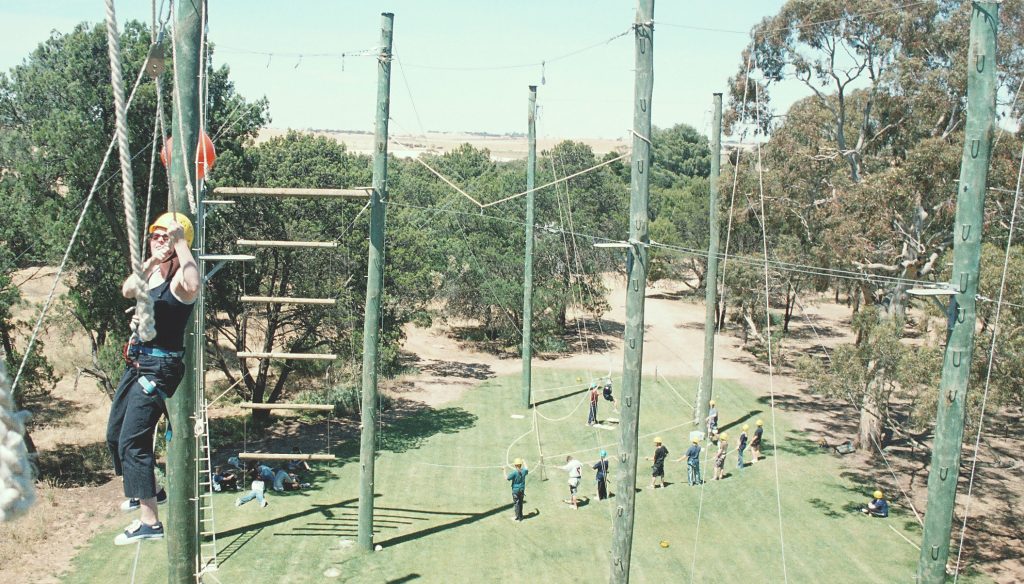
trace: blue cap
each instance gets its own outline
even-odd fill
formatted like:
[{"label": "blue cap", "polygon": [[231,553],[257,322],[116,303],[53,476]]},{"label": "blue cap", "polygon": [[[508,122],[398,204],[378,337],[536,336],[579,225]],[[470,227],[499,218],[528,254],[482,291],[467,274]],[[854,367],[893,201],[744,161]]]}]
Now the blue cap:
[{"label": "blue cap", "polygon": [[599,452],[601,458],[603,458],[607,456],[607,451],[603,449]]}]

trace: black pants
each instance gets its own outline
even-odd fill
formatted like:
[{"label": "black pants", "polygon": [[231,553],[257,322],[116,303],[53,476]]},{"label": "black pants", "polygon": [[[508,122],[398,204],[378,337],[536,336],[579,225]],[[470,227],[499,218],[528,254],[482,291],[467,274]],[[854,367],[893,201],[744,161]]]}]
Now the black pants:
[{"label": "black pants", "polygon": [[112,457],[115,474],[124,478],[124,494],[128,497],[142,499],[154,497],[157,493],[154,471],[153,435],[160,417],[167,413],[164,398],[159,392],[146,393],[140,380],[143,376],[153,383],[168,398],[174,393],[183,376],[184,368],[180,358],[139,355],[134,366],[127,366],[116,391],[109,416],[106,440]]},{"label": "black pants", "polygon": [[598,496],[599,500],[603,500],[607,498],[607,488],[606,479],[602,478],[597,480],[597,486]]},{"label": "black pants", "polygon": [[525,494],[525,490],[521,491],[512,491],[512,497],[514,505],[514,512],[516,520],[523,520],[523,512],[522,512]]}]

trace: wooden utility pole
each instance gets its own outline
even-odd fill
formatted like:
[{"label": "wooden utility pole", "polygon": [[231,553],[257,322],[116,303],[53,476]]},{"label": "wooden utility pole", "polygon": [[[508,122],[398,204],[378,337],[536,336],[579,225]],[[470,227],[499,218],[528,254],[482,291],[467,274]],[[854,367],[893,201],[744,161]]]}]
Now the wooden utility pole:
[{"label": "wooden utility pole", "polygon": [[[195,501],[199,494],[199,478],[193,427],[199,413],[196,409],[202,362],[195,359],[203,348],[203,338],[196,333],[195,322],[201,317],[194,308],[185,337],[185,355],[193,357],[195,367],[186,367],[184,376],[173,396],[167,403],[167,414],[175,433],[167,449],[167,581],[171,584],[186,584],[195,581],[199,566],[199,518]],[[174,17],[174,52],[177,61],[174,68],[175,102],[171,117],[171,142],[184,148],[171,148],[171,186],[174,209],[167,210],[185,214],[196,225],[198,220],[188,210],[188,188],[196,184],[196,153],[199,142],[200,60],[202,37],[202,16],[200,3],[179,2]]]},{"label": "wooden utility pole", "polygon": [[377,370],[381,300],[383,283],[384,233],[385,209],[387,198],[387,151],[393,27],[394,14],[382,12],[380,50],[378,61],[378,81],[370,220],[370,230],[364,324],[364,334],[362,370],[362,402],[360,456],[360,481],[357,543],[364,551],[373,551],[374,474],[378,399],[377,384]]},{"label": "wooden utility pole", "polygon": [[967,112],[954,233],[952,281],[955,292],[950,309],[952,316],[944,356],[938,403],[935,436],[928,478],[928,501],[917,574],[918,582],[932,584],[945,583],[954,506],[959,473],[967,388],[973,351],[976,320],[975,306],[979,275],[984,202],[994,129],[997,87],[996,74],[996,41],[999,3],[994,1],[975,1],[972,10],[968,59]]},{"label": "wooden utility pole", "polygon": [[713,98],[714,110],[711,149],[711,166],[709,180],[710,189],[709,212],[709,240],[705,298],[706,310],[704,337],[703,369],[696,401],[695,422],[699,425],[707,418],[713,391],[715,342],[717,318],[716,318],[719,253],[719,181],[721,149],[722,93],[714,93]]},{"label": "wooden utility pole", "polygon": [[648,219],[651,119],[651,104],[653,89],[653,26],[654,0],[639,0],[635,25],[635,81],[633,139],[631,159],[631,195],[627,265],[626,320],[624,334],[624,358],[618,462],[616,466],[615,514],[611,555],[610,583],[624,583],[629,581],[631,551],[633,535],[636,478],[638,454],[638,427],[640,408],[642,361],[644,334],[644,305],[648,264]]},{"label": "wooden utility pole", "polygon": [[531,404],[532,362],[532,302],[533,280],[534,226],[534,192],[536,165],[536,129],[535,125],[537,86],[531,85],[528,90],[528,142],[525,247],[522,338],[522,394],[524,407],[529,408]]},{"label": "wooden utility pole", "polygon": [[[185,353],[191,356],[193,367],[186,367],[184,376],[175,393],[167,402],[169,423],[175,434],[167,447],[167,535],[168,583],[173,584],[187,584],[195,581],[198,565],[199,524],[195,501],[198,491],[198,476],[196,441],[192,435],[194,423],[197,418],[197,390],[201,387],[197,380],[201,374],[204,339],[197,334],[192,320],[186,330],[192,331],[185,338]],[[201,42],[201,2],[178,2],[176,10],[172,41],[176,58],[174,79],[176,104],[172,109],[172,151],[170,168],[173,209],[167,210],[185,214],[197,225],[196,217],[191,215],[188,203],[188,187],[195,187],[196,173],[195,159],[200,129],[199,107],[201,96],[199,82]],[[191,319],[201,318],[197,310],[193,310]]]}]

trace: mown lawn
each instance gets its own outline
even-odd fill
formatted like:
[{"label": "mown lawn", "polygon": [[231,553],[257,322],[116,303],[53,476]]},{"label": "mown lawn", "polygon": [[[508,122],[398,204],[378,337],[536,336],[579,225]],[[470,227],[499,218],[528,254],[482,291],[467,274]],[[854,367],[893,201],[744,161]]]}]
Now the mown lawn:
[{"label": "mown lawn", "polygon": [[[566,473],[556,468],[570,452],[592,465],[602,445],[614,456],[617,430],[587,427],[583,388],[545,389],[574,385],[581,373],[534,368],[538,414],[539,439],[548,467],[542,471],[533,414],[521,407],[518,377],[490,379],[452,405],[412,416],[383,428],[376,480],[376,542],[384,547],[379,553],[360,554],[346,542],[355,538],[358,488],[358,444],[340,445],[338,463],[318,467],[314,490],[269,497],[270,507],[261,510],[254,502],[236,510],[233,493],[216,495],[220,569],[215,575],[220,582],[486,582],[503,580],[545,582],[606,581],[614,500],[597,502],[592,472],[586,475],[580,492],[592,498],[576,512],[561,502],[567,496]],[[700,487],[687,487],[684,462],[667,464],[668,488],[638,492],[631,581],[640,582],[912,582],[919,552],[895,532],[918,542],[921,533],[911,511],[897,506],[889,519],[870,519],[857,512],[873,488],[842,472],[838,459],[816,447],[814,438],[791,426],[783,412],[775,411],[777,450],[766,444],[767,459],[738,471],[730,453],[727,479]],[[666,382],[647,378],[643,387],[641,418],[641,455],[650,454],[653,435],[662,435],[673,461],[686,449],[690,410]],[[64,582],[130,581],[136,546],[114,547],[112,531],[87,543]],[[763,419],[770,444],[772,420],[765,396],[730,382],[718,382],[715,391],[723,425],[734,440],[741,424]],[[513,523],[508,485],[499,466],[519,455],[531,466],[523,524]],[[159,542],[143,543],[135,582],[166,582],[166,544]],[[669,382],[682,397],[693,400],[695,380],[673,378]],[[641,461],[637,486],[649,485],[649,466]],[[600,418],[616,416],[602,399]],[[982,578],[961,578],[964,582],[989,581]]]}]

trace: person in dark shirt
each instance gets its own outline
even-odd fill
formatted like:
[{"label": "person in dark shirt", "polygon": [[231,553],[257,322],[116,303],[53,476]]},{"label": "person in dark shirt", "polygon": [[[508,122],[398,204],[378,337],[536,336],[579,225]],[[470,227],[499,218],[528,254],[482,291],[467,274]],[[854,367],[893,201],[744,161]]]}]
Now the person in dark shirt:
[{"label": "person in dark shirt", "polygon": [[240,488],[237,476],[233,471],[224,471],[221,466],[216,466],[212,475],[213,483],[213,488],[215,492],[220,492],[226,490],[237,490]]},{"label": "person in dark shirt", "polygon": [[603,387],[603,397],[606,401],[610,401],[613,405],[613,409],[617,412],[619,411],[618,408],[617,400],[614,398],[611,378],[610,377],[605,380]]},{"label": "person in dark shirt", "polygon": [[600,460],[591,467],[596,471],[597,492],[599,501],[607,499],[607,477],[609,469],[609,463],[607,459],[607,451],[603,449],[599,452]]},{"label": "person in dark shirt", "polygon": [[680,462],[685,458],[687,462],[687,472],[688,484],[692,486],[701,484],[702,482],[700,471],[700,457],[701,449],[699,445],[701,439],[694,437],[691,441],[691,445],[686,452],[684,456],[676,460]]},{"label": "person in dark shirt", "polygon": [[[511,482],[511,486],[514,509],[514,514],[513,519],[518,522],[523,520],[523,516],[522,509],[525,497],[525,482],[529,471],[521,458],[516,458],[513,463],[514,469],[506,475],[506,480]],[[505,476],[504,469],[503,476]]]},{"label": "person in dark shirt", "polygon": [[738,458],[737,469],[742,469],[744,466],[744,462],[743,458],[745,449],[748,443],[748,438],[747,431],[750,425],[744,424],[741,432],[738,438],[738,447],[737,445]]},{"label": "person in dark shirt", "polygon": [[763,421],[759,419],[756,423],[756,427],[752,441],[751,439],[750,445],[752,452],[752,463],[756,463],[760,457],[760,452],[762,444],[763,428]]},{"label": "person in dark shirt", "polygon": [[873,497],[866,507],[862,509],[863,513],[871,516],[884,518],[889,516],[889,505],[884,496],[882,491],[877,490],[873,492]]},{"label": "person in dark shirt", "polygon": [[664,474],[664,462],[668,454],[668,449],[663,445],[661,436],[654,439],[655,449],[653,457],[646,457],[646,460],[653,461],[652,470],[652,474],[651,489],[656,489],[659,483],[663,489],[665,485]]}]

